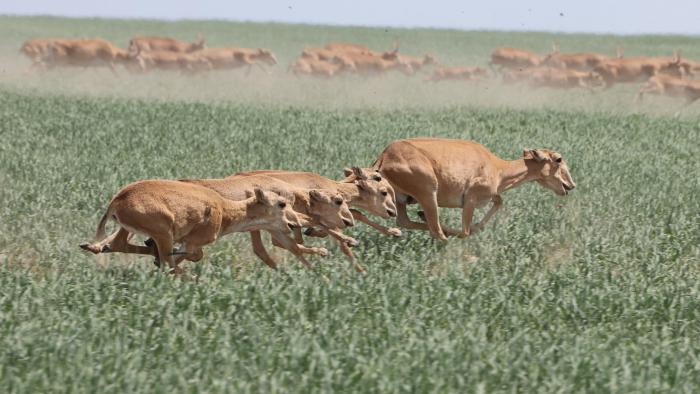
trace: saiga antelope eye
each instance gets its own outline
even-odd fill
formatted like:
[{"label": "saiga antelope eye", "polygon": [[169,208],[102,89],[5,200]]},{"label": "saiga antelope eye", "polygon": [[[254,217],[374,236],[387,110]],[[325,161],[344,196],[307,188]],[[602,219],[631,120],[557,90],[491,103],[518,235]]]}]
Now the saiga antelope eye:
[{"label": "saiga antelope eye", "polygon": [[383,196],[387,196],[388,194],[388,192],[386,191],[382,191],[381,194]]},{"label": "saiga antelope eye", "polygon": [[278,206],[280,209],[284,209],[286,207],[286,203],[284,202],[280,202],[279,201]]},{"label": "saiga antelope eye", "polygon": [[562,158],[560,157],[556,159],[555,160],[556,163],[560,163],[562,162]]}]

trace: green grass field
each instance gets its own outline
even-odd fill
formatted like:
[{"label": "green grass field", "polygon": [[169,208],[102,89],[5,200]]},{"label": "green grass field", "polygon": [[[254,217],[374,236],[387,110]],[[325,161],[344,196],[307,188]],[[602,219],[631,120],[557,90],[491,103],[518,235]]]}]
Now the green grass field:
[{"label": "green grass field", "polygon": [[[505,88],[492,84],[429,84],[399,76],[369,81],[352,78],[335,81],[296,79],[283,71],[302,46],[333,40],[365,42],[382,49],[398,36],[406,53],[432,52],[447,63],[484,64],[492,47],[507,44],[546,52],[553,39],[565,50],[597,50],[611,53],[620,42],[628,53],[662,54],[680,48],[690,56],[700,55],[693,37],[628,37],[378,29],[207,22],[108,21],[1,17],[0,26],[0,182],[0,384],[0,392],[671,392],[700,391],[700,119],[692,106],[679,118],[672,117],[679,103],[665,99],[652,99],[638,107],[629,103],[637,85],[622,86],[598,95]],[[199,281],[178,280],[154,271],[149,258],[86,255],[76,245],[92,238],[98,220],[112,195],[125,184],[143,178],[221,177],[246,169],[281,168],[313,171],[337,179],[346,165],[369,165],[389,141],[410,136],[435,136],[478,140],[503,158],[516,159],[525,147],[547,147],[562,152],[579,187],[565,199],[531,183],[504,194],[505,208],[483,232],[465,240],[433,241],[427,233],[406,231],[400,239],[389,239],[360,224],[347,232],[362,242],[354,252],[370,272],[365,278],[352,273],[339,250],[323,239],[309,242],[330,247],[333,256],[312,259],[318,270],[331,278],[329,285],[302,268],[289,254],[275,252],[285,270],[274,273],[254,258],[246,234],[234,234],[205,249],[206,259],[186,267]],[[201,30],[213,46],[232,44],[269,47],[277,52],[282,64],[271,74],[218,73],[189,79],[169,74],[113,77],[107,70],[64,70],[42,76],[21,74],[28,63],[15,53],[25,38],[47,36],[100,36],[123,44],[137,32],[192,37]],[[458,223],[458,212],[441,211],[448,222]]]}]

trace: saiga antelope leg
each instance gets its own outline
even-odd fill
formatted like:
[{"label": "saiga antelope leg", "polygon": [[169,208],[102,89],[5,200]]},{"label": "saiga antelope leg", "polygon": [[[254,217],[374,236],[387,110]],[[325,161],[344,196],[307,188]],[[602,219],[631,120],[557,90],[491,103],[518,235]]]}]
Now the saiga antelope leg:
[{"label": "saiga antelope leg", "polygon": [[261,236],[261,231],[250,231],[252,245],[254,253],[269,267],[276,271],[277,268],[277,263],[271,257],[268,253],[263,244]]},{"label": "saiga antelope leg", "polygon": [[447,240],[447,238],[443,232],[439,220],[439,210],[437,202],[437,191],[432,191],[429,196],[419,196],[421,197],[414,196],[423,209],[427,224],[433,237],[442,240]]},{"label": "saiga antelope leg", "polygon": [[472,232],[477,231],[481,231],[484,227],[490,220],[497,211],[502,207],[503,203],[502,199],[499,195],[495,195],[497,196],[492,197],[492,205],[480,222],[471,228]]},{"label": "saiga antelope leg", "polygon": [[159,256],[158,255],[159,262],[161,269],[166,262],[175,275],[180,272],[175,263],[175,259],[172,253],[173,247],[173,243],[172,238],[166,235],[166,236],[152,237],[156,244]]},{"label": "saiga antelope leg", "polygon": [[284,249],[288,250],[296,255],[295,251],[301,254],[315,254],[323,256],[326,256],[328,253],[325,248],[313,247],[308,247],[302,244],[298,244],[295,240],[288,236],[287,234],[278,232],[269,232],[272,236],[272,241],[273,245]]},{"label": "saiga antelope leg", "polygon": [[139,246],[131,244],[128,241],[130,233],[122,227],[101,241],[85,246],[82,248],[96,254],[101,253],[109,253],[118,252],[130,254],[151,255],[155,256],[155,251],[152,247]]},{"label": "saiga antelope leg", "polygon": [[424,223],[411,221],[408,216],[406,202],[401,201],[397,198],[396,204],[397,210],[397,225],[403,228],[410,229],[429,230],[428,224]]},{"label": "saiga antelope leg", "polygon": [[399,237],[397,236],[401,236],[401,231],[397,228],[388,228],[381,225],[371,220],[367,217],[361,212],[351,208],[350,212],[351,211],[353,218],[370,226],[378,231],[384,235],[389,235]]},{"label": "saiga antelope leg", "polygon": [[311,270],[312,268],[311,264],[306,260],[303,254],[312,254],[327,255],[327,251],[323,248],[312,248],[297,244],[292,238],[283,233],[277,232],[271,232],[273,243],[274,244],[287,250],[294,254],[302,263],[306,268]]},{"label": "saiga antelope leg", "polygon": [[355,260],[352,250],[350,248],[346,239],[348,237],[343,234],[340,230],[334,229],[327,229],[328,233],[337,241],[341,250],[346,256],[349,260],[353,267],[357,272],[363,273],[367,272],[365,268]]}]

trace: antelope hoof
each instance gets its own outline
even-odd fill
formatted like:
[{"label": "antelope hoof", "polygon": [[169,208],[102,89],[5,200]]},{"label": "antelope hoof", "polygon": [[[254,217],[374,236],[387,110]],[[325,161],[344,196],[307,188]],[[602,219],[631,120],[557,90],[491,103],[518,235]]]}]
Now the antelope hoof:
[{"label": "antelope hoof", "polygon": [[79,245],[81,249],[88,251],[94,254],[98,254],[102,252],[107,252],[111,251],[109,245],[105,245],[100,249],[98,249],[96,245],[85,243]]},{"label": "antelope hoof", "polygon": [[417,214],[420,219],[425,222],[427,221],[425,215],[424,211],[420,210],[422,211],[418,211]]},{"label": "antelope hoof", "polygon": [[87,243],[82,243],[84,244],[80,244],[79,247],[84,250],[88,251],[95,254],[99,253],[92,245]]},{"label": "antelope hoof", "polygon": [[434,238],[441,241],[447,241],[448,239],[443,232],[435,234],[435,233],[432,234],[433,238]]},{"label": "antelope hoof", "polygon": [[345,241],[346,245],[350,247],[354,247],[359,245],[360,243],[359,241],[351,237],[347,237],[347,238]]},{"label": "antelope hoof", "polygon": [[397,228],[388,228],[387,231],[388,234],[395,237],[400,237],[402,234],[401,230]]},{"label": "antelope hoof", "polygon": [[176,276],[179,276],[183,274],[184,272],[184,270],[178,266],[177,266],[169,269],[169,274]]},{"label": "antelope hoof", "polygon": [[144,243],[146,246],[151,247],[155,246],[155,243],[153,239],[151,238],[149,238],[145,240]]},{"label": "antelope hoof", "polygon": [[329,254],[328,250],[325,248],[320,247],[318,248],[314,248],[314,253],[324,257],[327,257]]}]

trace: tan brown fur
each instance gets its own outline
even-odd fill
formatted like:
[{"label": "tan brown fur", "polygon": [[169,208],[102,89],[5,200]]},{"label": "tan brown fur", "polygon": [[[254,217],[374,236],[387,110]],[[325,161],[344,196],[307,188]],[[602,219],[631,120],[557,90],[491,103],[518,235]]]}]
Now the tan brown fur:
[{"label": "tan brown fur", "polygon": [[[376,171],[369,169],[365,170],[357,167],[345,170],[346,178],[340,182],[329,179],[315,173],[274,170],[263,170],[239,173],[233,175],[228,179],[256,175],[263,175],[275,178],[300,188],[332,190],[340,194],[350,207],[362,209],[384,218],[394,217],[396,213],[393,190],[388,182],[380,177]],[[401,236],[400,230],[393,228],[387,228],[372,221],[356,209],[351,209],[352,217],[369,225],[386,235]],[[343,253],[348,257],[358,271],[363,272],[364,268],[356,262],[350,249],[352,245],[342,233],[330,232],[333,237],[337,240]],[[322,236],[326,233],[322,231],[312,231],[306,234],[313,234],[317,236]]]},{"label": "tan brown fur", "polygon": [[451,67],[439,65],[434,68],[432,74],[424,79],[435,82],[443,80],[476,80],[488,78],[489,75],[487,70],[481,67],[471,67],[455,66]]},{"label": "tan brown fur", "polygon": [[[342,196],[332,190],[299,188],[278,179],[262,175],[221,179],[192,179],[182,180],[183,182],[194,183],[211,189],[221,194],[224,198],[238,200],[244,197],[242,191],[255,187],[278,190],[294,195],[294,210],[299,215],[301,224],[305,227],[320,226],[332,230],[338,230],[354,225],[354,221],[347,205]],[[296,232],[296,241],[277,231],[270,231],[275,245],[285,248],[294,254],[307,268],[312,267],[302,254],[313,254],[326,255],[327,251],[323,248],[309,248],[301,244],[301,231]],[[254,248],[254,252],[271,268],[276,268],[276,263],[271,259],[267,259],[265,254]],[[253,231],[250,236],[254,239],[261,237],[259,232]]]},{"label": "tan brown fur", "polygon": [[671,97],[685,99],[685,107],[700,99],[700,80],[688,80],[666,75],[658,75],[652,77],[640,87],[640,89],[635,97],[635,101],[641,101],[645,94],[661,95]]},{"label": "tan brown fur", "polygon": [[[482,229],[503,203],[500,194],[525,182],[535,181],[559,195],[565,195],[576,186],[572,179],[567,166],[559,153],[544,149],[526,149],[521,159],[509,161],[500,159],[482,145],[472,141],[422,138],[393,141],[380,155],[374,166],[391,184],[396,192],[397,206],[397,224],[403,228],[429,230],[435,238],[446,240],[446,235],[469,236],[472,232]],[[438,207],[462,208],[462,230],[445,229],[439,222]],[[423,209],[426,223],[413,222],[407,217],[406,205],[412,200],[417,201]],[[480,223],[472,225],[474,209],[490,203],[494,203]]]},{"label": "tan brown fur", "polygon": [[530,51],[520,49],[504,47],[505,48],[497,48],[492,52],[489,64],[491,66],[498,66],[504,69],[519,69],[539,66],[542,61],[542,57]]},{"label": "tan brown fur", "polygon": [[60,67],[108,67],[116,74],[116,64],[126,64],[132,61],[133,57],[126,51],[117,47],[108,41],[100,39],[78,39],[72,40],[65,39],[61,40],[54,40],[48,44],[48,50],[41,60],[47,68]]},{"label": "tan brown fur", "polygon": [[141,51],[145,52],[152,51],[164,51],[186,53],[195,52],[206,48],[205,38],[200,33],[197,37],[196,41],[192,43],[188,43],[172,38],[167,37],[139,36],[135,37],[130,41],[129,48],[129,52],[136,52]]},{"label": "tan brown fur", "polygon": [[[139,233],[150,237],[155,243],[160,267],[167,263],[171,270],[178,271],[178,263],[184,259],[197,261],[203,257],[202,247],[231,232],[249,231],[262,229],[285,232],[290,228],[298,228],[302,224],[292,207],[293,201],[279,195],[256,188],[253,192],[254,196],[237,201],[227,200],[214,190],[195,184],[166,180],[145,180],[132,183],[120,190],[112,199],[98,226],[94,244],[84,244],[80,247],[93,253],[114,252],[153,254],[153,249],[127,244],[129,233]],[[115,234],[105,239],[105,225],[110,219],[116,221],[121,227]],[[172,252],[175,243],[181,243],[181,254],[176,259]],[[119,239],[118,245],[108,242]]]}]

